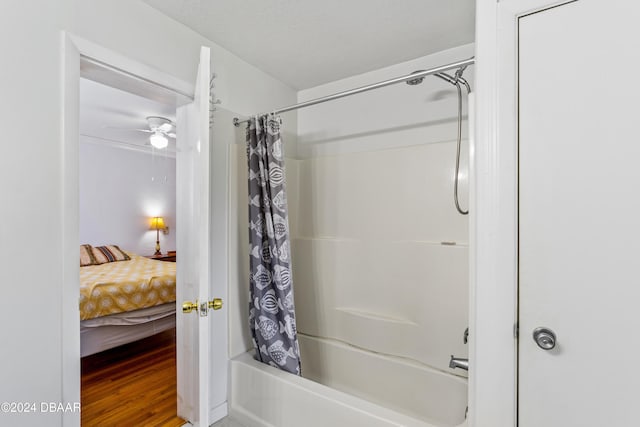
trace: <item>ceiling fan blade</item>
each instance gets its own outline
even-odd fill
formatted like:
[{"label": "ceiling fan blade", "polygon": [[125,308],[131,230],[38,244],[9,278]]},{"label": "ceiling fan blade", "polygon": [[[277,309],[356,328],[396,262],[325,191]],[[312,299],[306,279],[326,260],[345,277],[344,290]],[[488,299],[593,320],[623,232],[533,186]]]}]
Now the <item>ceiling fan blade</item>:
[{"label": "ceiling fan blade", "polygon": [[158,128],[162,131],[166,133],[166,132],[170,132],[173,128],[173,124],[171,123],[162,123]]},{"label": "ceiling fan blade", "polygon": [[176,134],[174,133],[166,133],[167,136],[174,139],[176,138]]},{"label": "ceiling fan blade", "polygon": [[104,128],[114,129],[118,130],[133,131],[149,133],[153,133],[153,131],[146,129],[140,129],[128,128],[109,126],[104,126]]}]

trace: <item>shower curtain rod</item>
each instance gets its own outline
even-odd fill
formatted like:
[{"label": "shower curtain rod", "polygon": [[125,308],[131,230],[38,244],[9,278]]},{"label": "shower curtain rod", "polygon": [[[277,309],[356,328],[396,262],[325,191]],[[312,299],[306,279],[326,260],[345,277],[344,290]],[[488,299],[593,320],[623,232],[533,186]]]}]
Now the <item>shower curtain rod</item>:
[{"label": "shower curtain rod", "polygon": [[[337,93],[297,104],[272,111],[271,114],[277,114],[311,106],[341,98],[395,84],[412,80],[418,79],[425,76],[437,74],[449,70],[464,67],[475,63],[475,57],[425,70],[404,76],[391,79],[365,86]],[[241,123],[247,123],[249,119],[240,120],[236,116],[233,120],[234,126],[239,127]]]}]

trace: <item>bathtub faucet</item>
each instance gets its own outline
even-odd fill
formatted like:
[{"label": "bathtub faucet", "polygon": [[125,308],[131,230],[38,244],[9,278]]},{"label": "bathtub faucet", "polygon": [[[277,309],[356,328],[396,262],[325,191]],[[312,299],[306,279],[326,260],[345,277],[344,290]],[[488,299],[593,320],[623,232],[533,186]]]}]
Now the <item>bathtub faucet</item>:
[{"label": "bathtub faucet", "polygon": [[449,367],[453,369],[458,368],[469,371],[468,370],[469,366],[469,362],[468,359],[458,358],[457,358],[452,355],[451,354],[450,364],[449,362]]}]

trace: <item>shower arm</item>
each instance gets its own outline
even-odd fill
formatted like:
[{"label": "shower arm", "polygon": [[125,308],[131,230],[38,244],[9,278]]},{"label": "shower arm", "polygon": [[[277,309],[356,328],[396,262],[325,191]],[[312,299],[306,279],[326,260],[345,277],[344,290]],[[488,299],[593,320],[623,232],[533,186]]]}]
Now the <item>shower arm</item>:
[{"label": "shower arm", "polygon": [[467,80],[462,77],[462,73],[466,67],[461,67],[455,72],[455,77],[443,72],[435,74],[433,75],[446,81],[455,86],[459,83],[461,83],[466,87],[468,95],[469,93],[470,95],[471,89],[470,85]]},{"label": "shower arm", "polygon": [[434,76],[446,81],[451,84],[455,86],[456,85],[456,81],[454,77],[446,73],[443,72],[441,73],[434,74]]}]

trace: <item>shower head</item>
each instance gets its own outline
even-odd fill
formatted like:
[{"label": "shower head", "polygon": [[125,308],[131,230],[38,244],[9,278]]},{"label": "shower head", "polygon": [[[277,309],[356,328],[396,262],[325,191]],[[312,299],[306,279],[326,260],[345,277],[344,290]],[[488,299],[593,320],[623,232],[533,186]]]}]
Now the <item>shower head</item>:
[{"label": "shower head", "polygon": [[[406,84],[411,85],[417,85],[421,84],[424,80],[424,77],[418,77],[414,79],[410,79],[406,81]],[[410,74],[416,74],[422,72],[426,70],[417,70]]]}]

